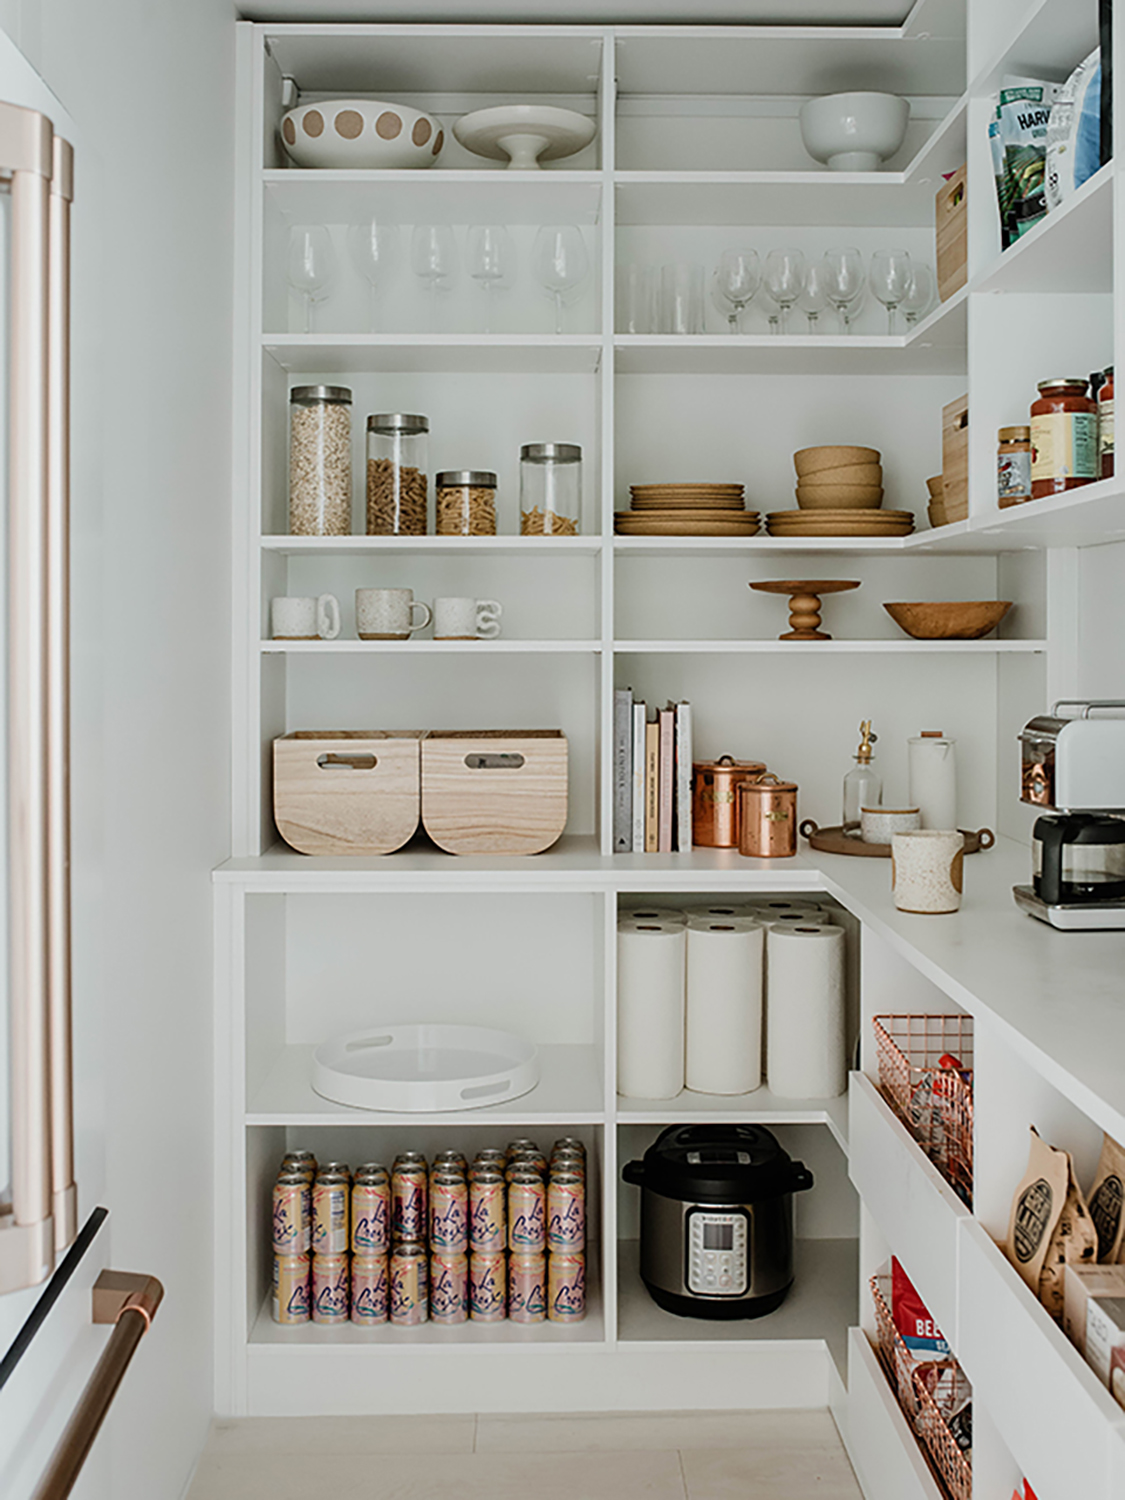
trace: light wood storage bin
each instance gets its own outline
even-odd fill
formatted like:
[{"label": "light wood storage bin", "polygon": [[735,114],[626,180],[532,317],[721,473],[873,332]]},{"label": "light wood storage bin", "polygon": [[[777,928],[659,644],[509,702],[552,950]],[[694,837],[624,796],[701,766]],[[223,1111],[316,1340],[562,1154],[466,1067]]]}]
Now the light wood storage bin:
[{"label": "light wood storage bin", "polygon": [[462,855],[529,855],[545,851],[562,835],[567,819],[568,747],[565,735],[557,730],[524,731],[434,731],[422,742],[422,822],[427,833],[445,852]]},{"label": "light wood storage bin", "polygon": [[967,520],[969,511],[969,399],[967,395],[943,407],[942,432],[944,510],[947,523]]},{"label": "light wood storage bin", "polygon": [[968,256],[967,211],[967,165],[962,165],[937,193],[935,202],[936,273],[939,298],[944,303],[967,283]]},{"label": "light wood storage bin", "polygon": [[274,740],[274,815],[280,834],[291,847],[305,854],[367,856],[391,853],[406,844],[417,830],[420,816],[421,731],[297,731]]}]

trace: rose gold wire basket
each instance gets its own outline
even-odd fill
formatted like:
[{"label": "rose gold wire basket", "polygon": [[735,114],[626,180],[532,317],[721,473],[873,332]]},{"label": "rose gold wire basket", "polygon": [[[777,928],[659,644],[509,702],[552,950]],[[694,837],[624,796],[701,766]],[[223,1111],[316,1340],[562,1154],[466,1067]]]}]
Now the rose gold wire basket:
[{"label": "rose gold wire basket", "polygon": [[[931,1161],[944,1175],[968,1206],[972,1207],[973,1156],[973,1018],[965,1015],[896,1014],[873,1017],[882,1092]],[[941,1058],[947,1054],[958,1058],[962,1070],[941,1066]]]},{"label": "rose gold wire basket", "polygon": [[875,1311],[878,1352],[886,1374],[895,1392],[900,1405],[912,1424],[917,1421],[918,1401],[913,1381],[913,1374],[916,1364],[895,1326],[887,1298],[890,1292],[890,1277],[876,1276],[871,1278],[870,1285]]}]

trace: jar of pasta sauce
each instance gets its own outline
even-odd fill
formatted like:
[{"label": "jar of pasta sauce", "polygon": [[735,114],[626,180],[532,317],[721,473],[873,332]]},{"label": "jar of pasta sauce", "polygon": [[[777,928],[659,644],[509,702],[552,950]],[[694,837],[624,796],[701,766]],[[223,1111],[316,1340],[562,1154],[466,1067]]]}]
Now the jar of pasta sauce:
[{"label": "jar of pasta sauce", "polygon": [[1109,367],[1104,373],[1104,377],[1097,394],[1099,422],[1100,476],[1103,480],[1115,476],[1115,425],[1114,402],[1114,367]]},{"label": "jar of pasta sauce", "polygon": [[1039,399],[1030,407],[1032,452],[1031,496],[1036,499],[1064,492],[1095,480],[1099,473],[1097,402],[1089,396],[1087,381],[1080,377],[1039,382]]}]

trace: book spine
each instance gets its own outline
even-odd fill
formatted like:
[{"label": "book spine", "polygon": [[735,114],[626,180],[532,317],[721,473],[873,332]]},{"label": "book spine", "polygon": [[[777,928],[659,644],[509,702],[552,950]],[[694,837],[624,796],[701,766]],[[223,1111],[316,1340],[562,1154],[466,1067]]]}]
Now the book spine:
[{"label": "book spine", "polygon": [[643,853],[645,846],[645,742],[646,706],[644,702],[638,702],[633,704],[632,781],[632,853]]},{"label": "book spine", "polygon": [[675,711],[671,706],[659,712],[659,785],[658,808],[658,852],[668,853],[672,852],[674,801],[674,755],[675,751],[674,728]]},{"label": "book spine", "polygon": [[692,762],[692,724],[690,703],[685,701],[678,705],[676,711],[676,848],[679,853],[690,853],[693,847],[692,810],[693,777]]},{"label": "book spine", "polygon": [[659,722],[655,721],[645,723],[645,798],[644,853],[656,853],[658,848],[659,804]]},{"label": "book spine", "polygon": [[632,689],[615,689],[614,704],[613,790],[613,853],[629,853],[632,847]]}]

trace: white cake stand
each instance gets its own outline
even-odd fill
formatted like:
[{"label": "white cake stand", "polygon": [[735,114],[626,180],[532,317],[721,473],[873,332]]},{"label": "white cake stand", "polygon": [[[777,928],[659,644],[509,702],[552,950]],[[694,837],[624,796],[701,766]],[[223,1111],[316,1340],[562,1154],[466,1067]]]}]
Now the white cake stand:
[{"label": "white cake stand", "polygon": [[597,132],[594,120],[576,112],[556,107],[533,105],[513,105],[488,108],[465,115],[453,125],[453,133],[460,143],[475,154],[494,159],[508,158],[509,170],[539,169],[540,160],[552,160],[571,156],[588,146]]}]

